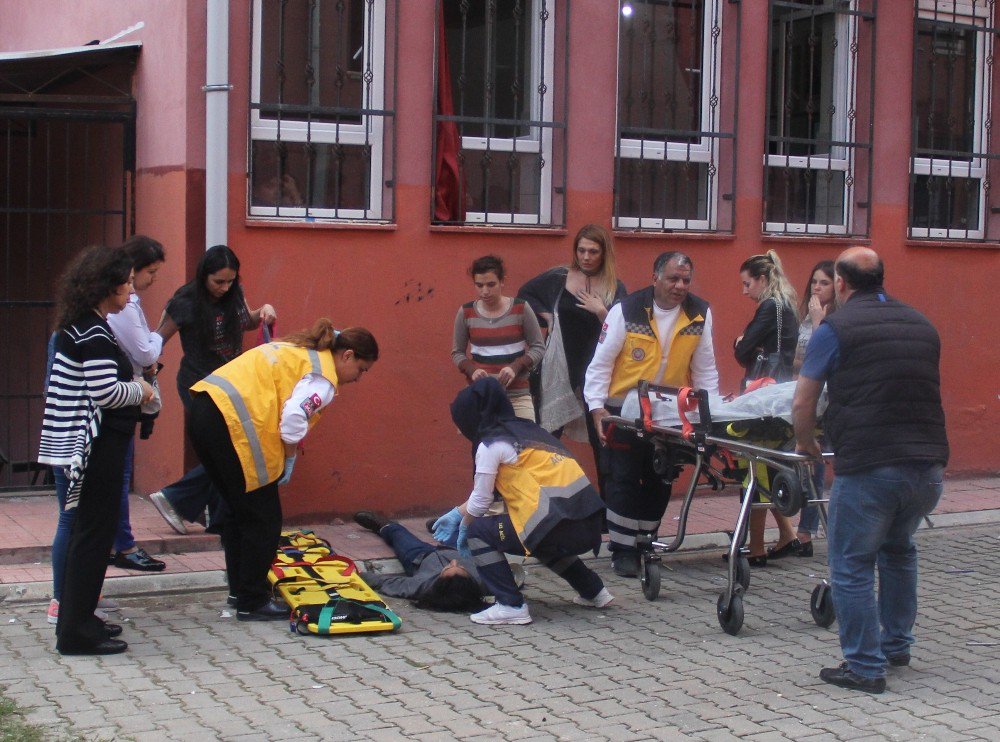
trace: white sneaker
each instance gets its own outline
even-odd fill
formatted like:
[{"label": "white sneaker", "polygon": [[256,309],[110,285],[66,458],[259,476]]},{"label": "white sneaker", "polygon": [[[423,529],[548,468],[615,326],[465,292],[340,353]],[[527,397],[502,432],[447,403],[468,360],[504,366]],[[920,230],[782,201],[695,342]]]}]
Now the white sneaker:
[{"label": "white sneaker", "polygon": [[157,491],[149,494],[147,498],[172,529],[179,534],[184,535],[188,533],[187,529],[180,516],[169,501],[161,491]]},{"label": "white sneaker", "polygon": [[588,599],[578,595],[574,597],[572,602],[578,605],[599,608],[604,608],[612,604],[615,598],[610,594],[606,588],[602,588],[600,592],[592,599]]},{"label": "white sneaker", "polygon": [[[47,623],[54,625],[58,624],[59,608],[59,601],[53,598],[50,602],[47,612]],[[106,621],[109,617],[107,613],[99,608],[96,608],[94,612],[95,617],[102,621]]]},{"label": "white sneaker", "polygon": [[495,602],[491,607],[470,616],[471,621],[478,624],[491,625],[521,625],[530,624],[532,620],[526,602],[520,607],[512,607]]}]

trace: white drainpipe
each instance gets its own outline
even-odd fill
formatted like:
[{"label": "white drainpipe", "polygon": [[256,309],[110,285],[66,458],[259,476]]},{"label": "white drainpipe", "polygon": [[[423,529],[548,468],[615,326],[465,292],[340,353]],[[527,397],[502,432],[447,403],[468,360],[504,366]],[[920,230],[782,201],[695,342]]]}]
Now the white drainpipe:
[{"label": "white drainpipe", "polygon": [[205,178],[206,200],[206,248],[218,244],[227,244],[228,160],[228,95],[232,87],[228,80],[228,28],[229,6],[228,0],[207,0],[206,84],[203,89],[206,94],[206,167]]}]

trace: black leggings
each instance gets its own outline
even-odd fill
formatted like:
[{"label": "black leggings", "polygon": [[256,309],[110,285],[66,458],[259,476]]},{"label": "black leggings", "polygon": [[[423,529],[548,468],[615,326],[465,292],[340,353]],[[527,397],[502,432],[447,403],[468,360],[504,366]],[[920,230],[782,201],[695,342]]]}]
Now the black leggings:
[{"label": "black leggings", "polygon": [[277,550],[282,524],[281,506],[276,480],[250,492],[245,491],[245,477],[224,418],[208,394],[196,393],[191,401],[188,432],[196,452],[223,499],[233,513],[224,520],[221,534],[225,555],[227,576],[231,593],[236,595],[238,611],[254,610],[268,602],[271,593],[267,573]]}]

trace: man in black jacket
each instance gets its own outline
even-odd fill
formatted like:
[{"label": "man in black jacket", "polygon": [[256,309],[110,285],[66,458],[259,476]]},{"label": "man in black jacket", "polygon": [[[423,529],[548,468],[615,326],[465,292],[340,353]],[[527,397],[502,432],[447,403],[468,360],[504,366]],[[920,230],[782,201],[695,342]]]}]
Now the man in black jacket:
[{"label": "man in black jacket", "polygon": [[[908,666],[916,611],[917,559],[913,535],[922,519],[934,509],[941,494],[943,469],[949,453],[940,394],[940,341],[937,331],[921,313],[887,295],[883,288],[884,267],[878,255],[870,248],[854,247],[842,252],[836,264],[835,287],[839,308],[818,326],[807,348],[792,407],[798,451],[819,455],[816,437],[816,404],[825,382],[830,403],[824,417],[824,431],[834,450],[836,477],[829,504],[829,562],[833,601],[845,663],[819,672],[825,683],[880,694],[885,688],[886,665]],[[874,569],[879,570],[879,594],[874,598]]]}]

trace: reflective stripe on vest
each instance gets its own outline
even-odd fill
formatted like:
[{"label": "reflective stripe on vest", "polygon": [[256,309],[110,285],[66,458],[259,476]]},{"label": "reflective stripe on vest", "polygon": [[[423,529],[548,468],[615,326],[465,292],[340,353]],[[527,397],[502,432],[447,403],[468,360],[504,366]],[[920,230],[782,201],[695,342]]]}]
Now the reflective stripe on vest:
[{"label": "reflective stripe on vest", "polygon": [[[213,384],[224,392],[233,406],[247,440],[254,463],[258,482],[263,484],[269,481],[267,466],[260,440],[250,418],[250,414],[242,397],[237,390],[229,380],[213,374],[204,379],[205,383]],[[314,355],[315,351],[309,351]],[[318,356],[314,359],[318,362]]]}]

